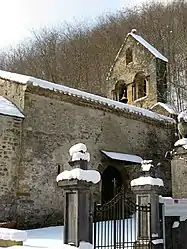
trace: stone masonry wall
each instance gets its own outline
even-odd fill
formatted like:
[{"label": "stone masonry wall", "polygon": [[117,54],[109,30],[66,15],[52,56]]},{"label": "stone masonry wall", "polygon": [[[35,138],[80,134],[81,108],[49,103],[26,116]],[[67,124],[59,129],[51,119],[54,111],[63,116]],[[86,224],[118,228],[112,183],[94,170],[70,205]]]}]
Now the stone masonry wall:
[{"label": "stone masonry wall", "polygon": [[24,97],[25,91],[27,86],[24,84],[22,84],[15,82],[3,79],[0,78],[0,96],[6,97],[8,99],[14,104],[22,111],[23,111],[24,107]]},{"label": "stone masonry wall", "polygon": [[18,166],[20,162],[20,157],[21,133],[22,119],[4,115],[0,115],[0,179],[1,177],[0,186],[0,221],[5,221],[8,219],[16,219],[16,197],[15,199],[16,193],[17,178],[18,170]]},{"label": "stone masonry wall", "polygon": [[27,226],[31,227],[49,225],[54,225],[62,222],[63,218],[63,196],[61,188],[57,188],[56,177],[59,164],[62,170],[71,168],[68,163],[69,158],[68,151],[70,147],[76,143],[81,142],[86,144],[91,155],[90,168],[97,169],[102,165],[102,155],[100,150],[106,150],[132,154],[136,154],[146,159],[154,159],[157,163],[163,158],[166,151],[171,149],[173,137],[173,126],[166,124],[133,114],[128,114],[122,113],[118,110],[111,110],[91,104],[81,102],[81,100],[48,90],[34,87],[27,90],[25,97],[25,106],[24,111],[25,119],[23,124],[22,151],[22,160],[19,166],[19,177],[17,193],[19,193],[17,212],[18,219],[20,220],[20,227]]}]

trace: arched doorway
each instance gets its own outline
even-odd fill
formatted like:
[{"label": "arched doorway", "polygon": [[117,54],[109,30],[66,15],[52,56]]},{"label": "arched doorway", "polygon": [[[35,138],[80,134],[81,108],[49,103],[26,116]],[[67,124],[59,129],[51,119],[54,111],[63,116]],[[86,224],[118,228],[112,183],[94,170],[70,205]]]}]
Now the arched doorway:
[{"label": "arched doorway", "polygon": [[109,201],[120,191],[122,184],[122,178],[120,173],[115,167],[109,166],[104,170],[104,171],[102,175],[102,194],[101,199],[102,203],[105,203]]}]

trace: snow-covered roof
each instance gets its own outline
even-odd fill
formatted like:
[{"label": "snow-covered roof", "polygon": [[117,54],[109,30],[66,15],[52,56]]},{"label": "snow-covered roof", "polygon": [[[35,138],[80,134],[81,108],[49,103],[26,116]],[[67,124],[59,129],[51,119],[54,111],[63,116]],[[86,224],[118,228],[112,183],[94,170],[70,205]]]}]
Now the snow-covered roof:
[{"label": "snow-covered roof", "polygon": [[157,58],[162,60],[166,62],[168,62],[168,59],[164,56],[155,48],[149,43],[139,35],[135,34],[137,33],[131,32],[127,35],[129,35],[131,36],[135,39],[140,43],[146,48]]},{"label": "snow-covered roof", "polygon": [[31,85],[36,86],[53,91],[62,93],[62,94],[80,98],[80,99],[84,99],[93,103],[97,103],[102,104],[106,106],[109,106],[117,110],[122,110],[126,112],[135,113],[135,114],[147,117],[158,120],[163,121],[170,123],[175,123],[175,120],[169,117],[167,117],[163,115],[158,114],[146,109],[126,104],[116,101],[103,97],[86,92],[82,91],[62,85],[43,80],[29,76],[22,75],[14,73],[12,73],[0,70],[0,78],[8,80],[17,82],[23,84]]},{"label": "snow-covered roof", "polygon": [[108,157],[112,159],[122,161],[126,161],[135,163],[139,163],[140,164],[143,160],[142,158],[136,155],[126,154],[114,152],[106,151],[102,150],[102,154],[103,153]]},{"label": "snow-covered roof", "polygon": [[161,106],[162,107],[167,111],[168,111],[168,113],[172,114],[177,115],[176,111],[175,111],[174,107],[167,103],[158,102],[152,106],[151,109],[152,109],[157,106]]},{"label": "snow-covered roof", "polygon": [[11,116],[17,117],[24,118],[24,116],[18,108],[11,102],[5,98],[1,96],[0,97],[0,114]]}]

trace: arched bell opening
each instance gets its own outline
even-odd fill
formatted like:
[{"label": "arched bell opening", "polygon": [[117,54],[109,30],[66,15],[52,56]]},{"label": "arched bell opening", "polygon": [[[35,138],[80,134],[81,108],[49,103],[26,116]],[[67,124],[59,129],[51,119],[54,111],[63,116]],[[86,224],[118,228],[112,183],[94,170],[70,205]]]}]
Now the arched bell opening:
[{"label": "arched bell opening", "polygon": [[134,102],[137,99],[147,96],[147,92],[148,82],[147,78],[144,72],[142,71],[139,72],[135,75],[132,87],[132,98]]},{"label": "arched bell opening", "polygon": [[117,101],[124,102],[122,103],[126,103],[128,102],[127,93],[127,87],[124,80],[121,80],[117,82],[115,86],[115,88],[116,89],[112,90],[113,99]]}]

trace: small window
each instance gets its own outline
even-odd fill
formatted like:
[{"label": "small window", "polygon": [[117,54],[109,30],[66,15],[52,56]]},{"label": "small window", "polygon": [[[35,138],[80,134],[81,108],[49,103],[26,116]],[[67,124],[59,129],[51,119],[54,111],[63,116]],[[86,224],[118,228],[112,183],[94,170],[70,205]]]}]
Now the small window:
[{"label": "small window", "polygon": [[133,61],[132,49],[130,48],[129,47],[126,51],[126,65],[127,65],[131,62]]}]

